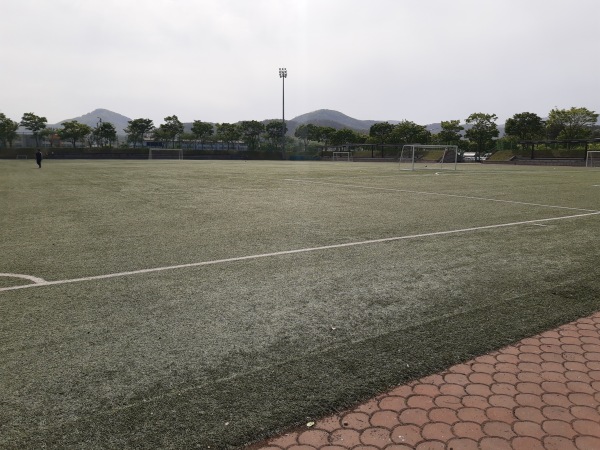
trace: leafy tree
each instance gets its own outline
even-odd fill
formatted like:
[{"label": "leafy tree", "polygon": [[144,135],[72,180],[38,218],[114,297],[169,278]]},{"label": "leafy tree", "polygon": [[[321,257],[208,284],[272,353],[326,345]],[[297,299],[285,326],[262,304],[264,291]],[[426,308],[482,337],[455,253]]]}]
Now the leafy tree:
[{"label": "leafy tree", "polygon": [[374,139],[377,144],[382,145],[386,143],[394,129],[394,125],[393,125],[388,122],[379,122],[381,123],[376,123],[371,126],[369,130],[369,136]]},{"label": "leafy tree", "polygon": [[203,122],[199,120],[194,120],[191,129],[192,134],[194,135],[195,139],[200,141],[202,149],[205,140],[210,136],[212,136],[214,132],[214,128],[212,124],[207,122]]},{"label": "leafy tree", "polygon": [[313,124],[310,123],[306,124],[302,124],[297,127],[295,131],[294,136],[302,140],[304,147],[304,151],[307,152],[308,141],[312,140],[317,142],[318,138],[318,129],[319,127]]},{"label": "leafy tree", "polygon": [[592,128],[597,122],[599,114],[584,107],[573,107],[568,110],[564,109],[551,109],[548,119],[546,123],[550,138],[557,138],[562,140],[579,139],[584,139],[590,136],[592,132]]},{"label": "leafy tree", "polygon": [[32,113],[24,113],[22,117],[20,125],[31,131],[35,139],[36,143],[36,147],[39,146],[39,139],[41,131],[46,128],[47,121],[46,117],[41,117],[36,115]]},{"label": "leafy tree", "polygon": [[44,129],[40,131],[40,137],[43,141],[47,140],[50,144],[51,147],[54,147],[54,145],[59,139],[58,133],[56,129],[54,128],[44,128]]},{"label": "leafy tree", "polygon": [[281,144],[283,135],[284,136],[287,131],[287,125],[283,121],[279,121],[275,120],[277,121],[272,121],[265,125],[265,131],[267,138],[272,145],[276,148]]},{"label": "leafy tree", "polygon": [[507,119],[505,125],[505,133],[509,136],[513,136],[521,140],[533,140],[544,136],[545,128],[544,121],[536,113],[524,112],[516,114],[511,118]]},{"label": "leafy tree", "polygon": [[128,136],[128,141],[132,142],[135,149],[137,142],[143,143],[144,137],[146,134],[152,132],[155,128],[152,120],[150,119],[139,118],[132,120],[128,121],[128,127],[124,130]]},{"label": "leafy tree", "polygon": [[162,133],[166,139],[171,141],[173,145],[173,148],[175,148],[175,142],[183,132],[184,128],[183,124],[176,115],[171,116],[164,117],[165,123],[159,126],[160,130],[161,128]]},{"label": "leafy tree", "polygon": [[[380,122],[372,125],[369,130],[369,134],[370,140],[375,142],[376,144],[380,146],[382,156],[384,151],[383,146],[384,144],[389,142],[391,135],[394,130],[394,126],[388,122]],[[372,146],[371,150],[372,158],[374,155],[374,149]]]},{"label": "leafy tree", "polygon": [[17,132],[19,125],[19,123],[10,119],[4,114],[0,112],[0,143],[5,147],[9,146],[12,147],[13,142],[17,136]]},{"label": "leafy tree", "polygon": [[499,131],[496,123],[497,117],[495,114],[473,113],[466,120],[467,125],[468,124],[472,126],[466,130],[465,135],[468,139],[476,144],[476,151],[477,157],[493,145],[493,139],[499,135]]},{"label": "leafy tree", "polygon": [[107,122],[101,122],[92,132],[93,137],[99,146],[107,146],[112,147],[113,142],[117,141],[117,133],[116,128],[113,123]]},{"label": "leafy tree", "polygon": [[316,139],[318,142],[322,142],[325,149],[329,146],[333,135],[335,134],[336,130],[335,128],[327,126],[319,126],[316,132]]},{"label": "leafy tree", "polygon": [[83,141],[85,137],[92,133],[92,128],[85,124],[80,123],[75,120],[64,122],[60,125],[64,128],[58,131],[59,136],[64,140],[72,142],[73,148],[75,148],[78,141]]},{"label": "leafy tree", "polygon": [[216,124],[217,131],[216,134],[217,139],[227,143],[227,149],[230,150],[230,144],[234,143],[240,139],[241,135],[239,127],[235,124],[227,123]]},{"label": "leafy tree", "polygon": [[391,142],[402,145],[407,144],[427,144],[431,138],[431,132],[423,125],[419,125],[411,121],[404,120],[395,125],[389,136],[390,143]]},{"label": "leafy tree", "polygon": [[179,137],[180,138],[180,142],[194,142],[194,147],[196,144],[196,139],[194,134],[192,133],[182,132]]},{"label": "leafy tree", "polygon": [[346,128],[342,128],[344,129],[336,130],[331,136],[331,145],[342,145],[354,143],[364,143],[366,139],[366,136],[360,134],[353,130]]},{"label": "leafy tree", "polygon": [[464,129],[464,127],[460,125],[460,120],[450,120],[448,121],[441,121],[441,126],[442,130],[435,135],[435,141],[440,144],[458,145],[462,139],[462,135],[461,133]]},{"label": "leafy tree", "polygon": [[156,141],[158,141],[162,143],[163,147],[167,148],[169,141],[170,143],[171,138],[170,134],[163,128],[165,127],[158,127],[160,128],[155,128],[152,133],[152,138]]},{"label": "leafy tree", "polygon": [[239,131],[242,139],[248,146],[249,150],[257,150],[259,143],[261,134],[265,131],[265,126],[260,122],[253,120],[251,121],[242,121],[239,125]]}]

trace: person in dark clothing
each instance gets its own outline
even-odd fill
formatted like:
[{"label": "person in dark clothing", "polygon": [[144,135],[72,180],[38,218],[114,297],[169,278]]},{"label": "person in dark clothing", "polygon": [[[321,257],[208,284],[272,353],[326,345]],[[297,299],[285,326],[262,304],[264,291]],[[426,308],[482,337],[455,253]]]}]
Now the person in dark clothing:
[{"label": "person in dark clothing", "polygon": [[36,152],[35,157],[36,155],[36,161],[38,165],[39,168],[41,168],[42,156],[42,152],[38,149]]}]

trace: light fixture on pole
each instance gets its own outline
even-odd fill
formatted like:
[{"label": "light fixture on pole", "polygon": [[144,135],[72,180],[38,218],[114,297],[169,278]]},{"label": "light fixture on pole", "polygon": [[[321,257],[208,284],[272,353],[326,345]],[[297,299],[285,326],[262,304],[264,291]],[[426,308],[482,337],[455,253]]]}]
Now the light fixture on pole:
[{"label": "light fixture on pole", "polygon": [[283,89],[282,94],[282,159],[285,159],[285,132],[286,128],[285,123],[285,79],[287,76],[287,68],[279,68],[279,75],[282,80],[282,85]]}]

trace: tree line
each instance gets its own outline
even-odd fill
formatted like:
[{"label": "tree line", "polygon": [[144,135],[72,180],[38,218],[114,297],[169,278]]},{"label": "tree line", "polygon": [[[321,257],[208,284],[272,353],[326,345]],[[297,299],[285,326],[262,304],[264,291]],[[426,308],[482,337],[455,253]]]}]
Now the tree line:
[{"label": "tree line", "polygon": [[[307,123],[299,125],[294,132],[295,141],[307,152],[310,143],[319,143],[323,148],[357,144],[394,145],[415,144],[427,144],[458,145],[462,151],[473,151],[480,154],[492,150],[499,135],[496,114],[474,113],[464,120],[465,126],[458,120],[441,121],[441,130],[434,134],[425,126],[406,120],[393,124],[379,121],[370,127],[368,134],[346,128],[340,129]],[[236,123],[212,123],[194,120],[188,133],[184,131],[184,125],[176,115],[164,117],[164,123],[156,127],[151,119],[141,118],[130,120],[125,131],[127,138],[126,146],[137,147],[149,139],[160,142],[163,146],[175,148],[186,142],[201,148],[208,142],[225,142],[228,148],[240,142],[244,143],[249,150],[277,150],[292,138],[288,136],[286,123],[276,120],[265,123],[253,120]],[[600,137],[600,128],[597,124],[599,114],[584,107],[573,107],[569,109],[552,109],[545,120],[536,114],[528,112],[518,113],[505,122],[505,135],[502,139],[512,142],[538,140],[573,140]],[[95,128],[74,120],[62,123],[59,129],[47,128],[47,118],[31,113],[24,113],[20,122],[13,121],[0,112],[0,144],[11,147],[17,136],[17,130],[20,125],[32,132],[37,147],[44,140],[49,140],[51,147],[57,139],[71,143],[74,148],[79,143],[90,146],[112,147],[117,141],[117,129],[112,123],[100,121]]]}]

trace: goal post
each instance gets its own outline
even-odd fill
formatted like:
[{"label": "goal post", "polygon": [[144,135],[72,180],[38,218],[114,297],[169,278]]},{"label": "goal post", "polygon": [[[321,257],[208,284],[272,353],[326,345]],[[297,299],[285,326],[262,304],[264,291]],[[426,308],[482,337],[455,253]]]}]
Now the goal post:
[{"label": "goal post", "polygon": [[588,150],[586,154],[586,167],[596,167],[596,168],[600,167],[600,150]]},{"label": "goal post", "polygon": [[149,148],[148,160],[157,159],[172,159],[183,160],[183,149],[176,149],[154,148]]},{"label": "goal post", "polygon": [[405,170],[428,169],[433,169],[456,170],[458,159],[458,146],[454,145],[436,145],[414,144],[407,144],[402,147],[398,160],[400,168]]},{"label": "goal post", "polygon": [[352,159],[351,152],[347,151],[334,151],[332,154],[332,161],[351,161]]}]

